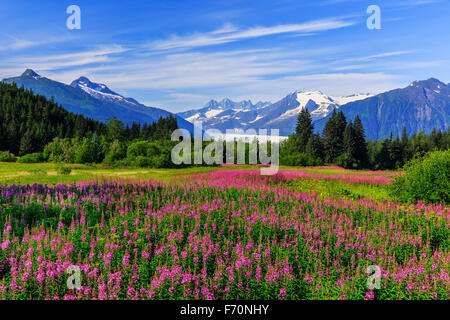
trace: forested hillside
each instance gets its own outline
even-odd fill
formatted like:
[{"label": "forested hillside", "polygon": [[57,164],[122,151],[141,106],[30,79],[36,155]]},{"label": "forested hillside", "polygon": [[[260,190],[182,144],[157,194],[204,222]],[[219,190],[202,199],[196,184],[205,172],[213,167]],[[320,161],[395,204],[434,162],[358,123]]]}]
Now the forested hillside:
[{"label": "forested hillside", "polygon": [[57,104],[53,100],[49,100],[43,96],[34,94],[32,90],[19,88],[14,84],[0,83],[0,150],[8,151],[21,156],[27,154],[43,151],[45,146],[55,139],[74,138],[80,140],[84,138],[92,139],[111,143],[115,141],[126,144],[127,141],[131,141],[136,139],[151,140],[167,139],[172,131],[177,128],[177,122],[174,117],[160,118],[157,122],[142,125],[135,123],[125,127],[121,121],[113,118],[104,123],[76,114],[69,112]]}]

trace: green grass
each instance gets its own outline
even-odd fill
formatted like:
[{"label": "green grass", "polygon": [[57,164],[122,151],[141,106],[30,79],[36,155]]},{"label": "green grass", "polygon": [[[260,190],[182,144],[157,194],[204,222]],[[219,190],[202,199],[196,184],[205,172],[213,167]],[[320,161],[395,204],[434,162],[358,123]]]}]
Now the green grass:
[{"label": "green grass", "polygon": [[291,190],[300,190],[304,192],[317,192],[322,197],[332,197],[356,200],[362,197],[371,198],[378,200],[393,200],[389,194],[388,187],[384,185],[364,184],[353,184],[335,180],[329,180],[321,179],[323,180],[309,179],[297,179],[294,181],[289,181],[286,186]]},{"label": "green grass", "polygon": [[[71,183],[86,180],[113,177],[149,179],[162,180],[167,182],[172,180],[174,177],[192,174],[207,173],[216,170],[253,169],[256,167],[245,165],[241,166],[219,167],[197,167],[178,169],[159,169],[147,168],[125,167],[114,168],[99,164],[93,165],[66,164],[72,168],[71,175],[62,175],[57,173],[57,165],[53,163],[27,164],[15,163],[4,163],[0,162],[0,184],[32,184],[36,183],[43,184]],[[382,185],[358,184],[345,183],[341,181],[321,179],[322,180],[310,179],[296,179],[285,184],[292,190],[298,190],[304,192],[316,192],[323,197],[337,197],[351,199],[357,199],[361,197],[373,198],[377,200],[391,200],[386,186]],[[283,169],[304,170],[310,172],[330,175],[346,173],[351,175],[358,174],[358,171],[345,170],[332,168],[328,169],[321,168],[289,167],[282,166]]]},{"label": "green grass", "polygon": [[127,167],[113,168],[101,165],[94,165],[66,164],[73,169],[70,175],[63,175],[57,173],[56,165],[52,163],[31,164],[9,163],[0,163],[0,183],[5,184],[32,184],[36,183],[45,184],[70,183],[104,177],[113,177],[136,178],[152,179],[170,181],[173,177],[186,174],[205,173],[219,169],[210,167],[201,167],[178,169],[164,169],[142,168]]}]

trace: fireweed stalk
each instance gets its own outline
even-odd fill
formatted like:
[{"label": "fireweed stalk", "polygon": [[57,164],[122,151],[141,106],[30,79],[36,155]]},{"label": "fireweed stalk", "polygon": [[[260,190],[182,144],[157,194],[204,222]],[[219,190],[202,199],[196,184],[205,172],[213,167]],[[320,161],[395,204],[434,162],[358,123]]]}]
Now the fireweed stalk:
[{"label": "fireweed stalk", "polygon": [[[263,177],[233,170],[193,176],[168,183],[153,181],[109,179],[54,186],[42,185],[0,186],[0,299],[448,299],[450,286],[448,236],[450,210],[442,205],[415,204],[407,206],[397,203],[364,199],[353,201],[341,199],[321,199],[312,193],[294,192],[270,181],[279,177]],[[365,269],[370,265],[378,265],[382,269],[381,290],[367,290]],[[78,265],[81,271],[81,288],[67,290],[67,267]]]}]

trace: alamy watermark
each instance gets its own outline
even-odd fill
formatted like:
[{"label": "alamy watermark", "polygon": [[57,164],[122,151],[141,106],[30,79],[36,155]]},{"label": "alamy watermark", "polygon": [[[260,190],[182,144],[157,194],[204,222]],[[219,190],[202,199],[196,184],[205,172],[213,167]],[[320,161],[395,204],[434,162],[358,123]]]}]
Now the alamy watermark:
[{"label": "alamy watermark", "polygon": [[371,275],[368,278],[366,283],[369,290],[380,289],[381,287],[381,268],[377,265],[372,265],[368,267],[367,266],[366,273]]},{"label": "alamy watermark", "polygon": [[[215,164],[219,165],[224,164],[224,142],[225,144],[225,156],[225,164],[246,164],[246,143],[248,146],[249,164],[253,164],[270,165],[267,167],[261,167],[260,171],[262,175],[273,175],[277,173],[279,168],[279,143],[277,140],[279,133],[279,129],[272,129],[270,136],[267,133],[267,129],[259,129],[258,132],[253,129],[246,130],[243,135],[237,138],[234,130],[227,130],[225,135],[217,129],[211,129],[207,130],[203,133],[201,121],[194,121],[194,137],[193,144],[191,134],[187,129],[178,129],[173,132],[171,137],[172,141],[183,140],[173,148],[171,152],[171,159],[173,163],[177,165],[184,164],[192,164],[192,159],[194,164],[205,164],[210,165]],[[209,137],[221,137],[212,140],[203,150],[203,139],[205,137],[210,141]],[[235,163],[235,143],[237,146],[236,154],[237,158]],[[268,150],[268,143],[270,143],[270,156]],[[194,150],[192,151],[192,144]]]},{"label": "alamy watermark", "polygon": [[81,287],[81,271],[80,267],[75,265],[72,265],[67,268],[66,273],[70,275],[69,276],[67,280],[67,288],[71,290],[80,289]]},{"label": "alamy watermark", "polygon": [[75,5],[71,5],[67,7],[66,12],[66,13],[70,15],[67,19],[66,24],[67,28],[70,30],[79,29],[77,30],[81,29],[81,10],[79,6]]},{"label": "alamy watermark", "polygon": [[367,20],[367,28],[370,30],[378,29],[377,30],[381,29],[381,10],[379,6],[377,5],[370,5],[367,9],[367,14],[371,14]]}]

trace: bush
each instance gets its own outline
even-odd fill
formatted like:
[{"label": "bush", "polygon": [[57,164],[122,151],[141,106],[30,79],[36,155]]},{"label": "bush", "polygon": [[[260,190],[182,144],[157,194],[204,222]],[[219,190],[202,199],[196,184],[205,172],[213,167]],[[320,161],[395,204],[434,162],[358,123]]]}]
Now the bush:
[{"label": "bush", "polygon": [[68,166],[60,165],[59,164],[56,168],[58,174],[63,175],[70,175],[70,174],[72,170],[72,168]]},{"label": "bush", "polygon": [[292,152],[294,153],[285,154],[287,153],[280,154],[280,164],[282,165],[293,166],[315,166],[322,165],[323,161],[310,155],[304,153]]},{"label": "bush", "polygon": [[356,159],[351,155],[348,153],[343,153],[335,159],[336,164],[341,167],[348,169],[358,169],[362,167],[360,161]]},{"label": "bush", "polygon": [[176,142],[163,140],[151,142],[149,141],[138,141],[131,144],[128,148],[127,153],[127,157],[126,161],[131,164],[141,167],[168,168],[175,167],[171,160],[171,151]]},{"label": "bush", "polygon": [[297,142],[295,136],[291,135],[288,139],[280,144],[280,150],[279,154],[280,158],[280,164],[288,166],[313,166],[322,165],[323,161],[319,158],[315,157],[310,154],[306,153],[301,153],[298,151]]},{"label": "bush", "polygon": [[74,163],[75,161],[76,153],[79,147],[80,143],[78,139],[67,139],[56,138],[45,147],[43,152],[45,156],[49,161],[53,162],[57,162]]},{"label": "bush", "polygon": [[449,236],[450,238],[450,230],[447,226],[443,225],[441,226],[435,226],[433,227],[430,239],[430,245],[432,249],[435,249],[441,247],[444,249],[448,247],[449,247],[450,243]]},{"label": "bush", "polygon": [[45,161],[45,160],[42,153],[30,153],[32,154],[28,154],[19,158],[18,161],[20,163],[40,163]]},{"label": "bush", "polygon": [[8,151],[0,151],[0,162],[16,162],[17,160],[15,156],[11,153]]},{"label": "bush", "polygon": [[32,175],[39,175],[37,176],[47,175],[47,172],[41,169],[32,169],[27,171]]},{"label": "bush", "polygon": [[112,164],[119,161],[125,159],[127,150],[125,144],[120,142],[119,140],[114,140],[109,146],[105,156],[105,158],[103,162],[108,164]]},{"label": "bush", "polygon": [[420,200],[424,202],[438,203],[442,202],[446,203],[450,203],[450,150],[445,151],[437,151],[429,153],[422,158],[414,159],[405,165],[403,175],[395,179],[391,186],[391,191],[392,195],[401,201],[406,202],[416,202]]}]

